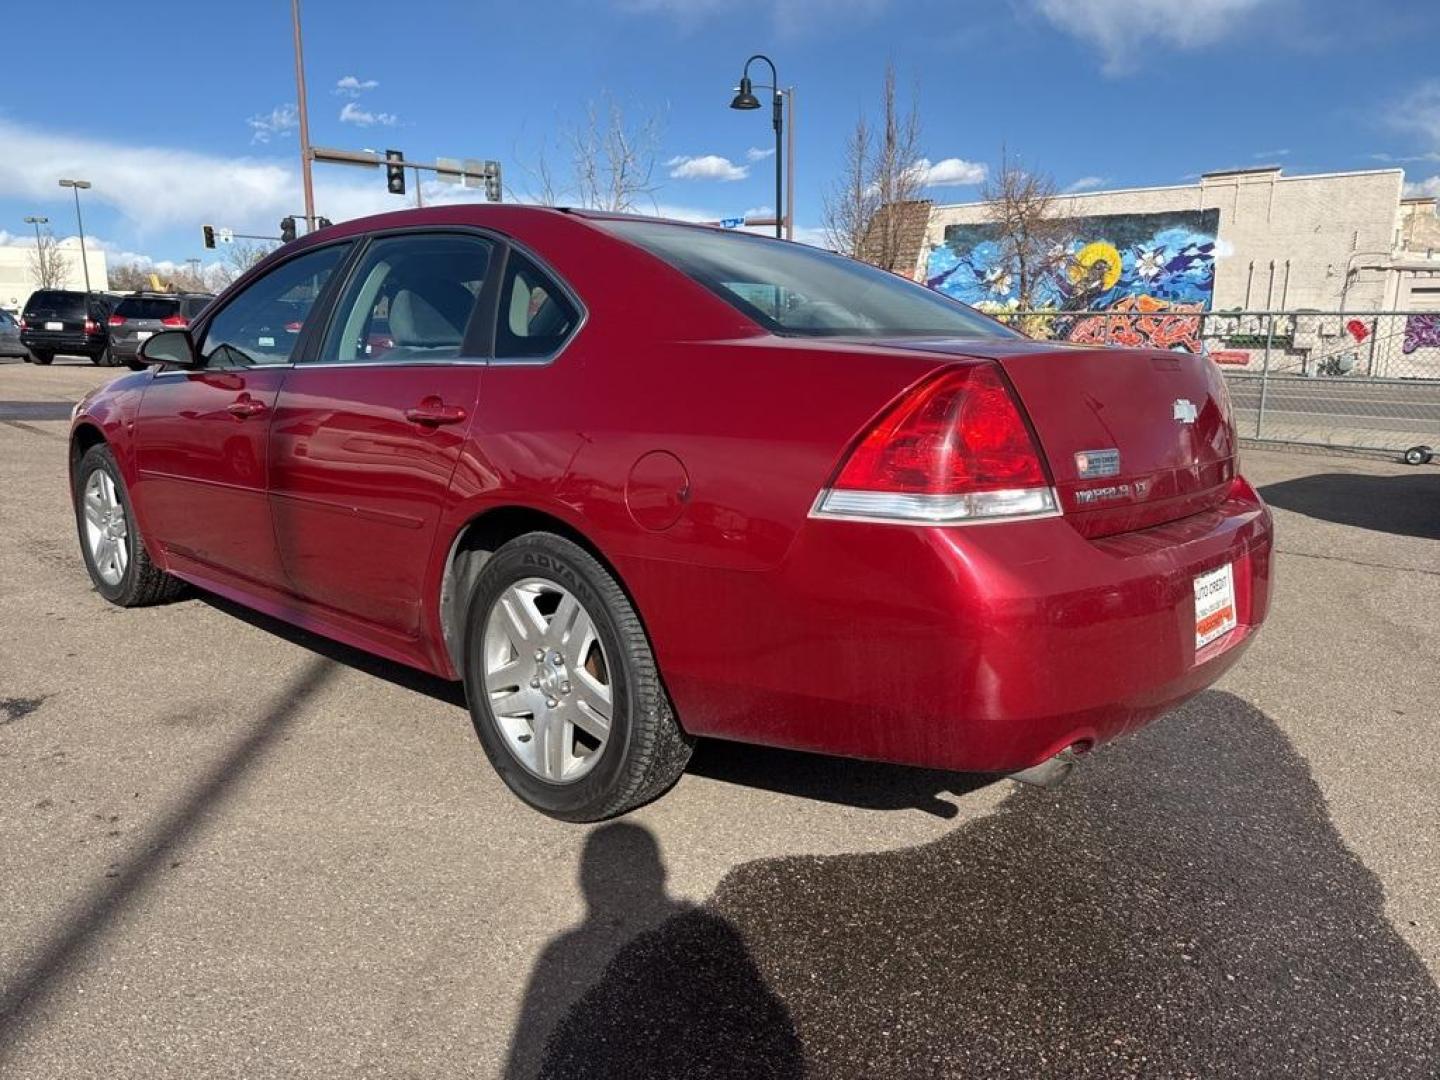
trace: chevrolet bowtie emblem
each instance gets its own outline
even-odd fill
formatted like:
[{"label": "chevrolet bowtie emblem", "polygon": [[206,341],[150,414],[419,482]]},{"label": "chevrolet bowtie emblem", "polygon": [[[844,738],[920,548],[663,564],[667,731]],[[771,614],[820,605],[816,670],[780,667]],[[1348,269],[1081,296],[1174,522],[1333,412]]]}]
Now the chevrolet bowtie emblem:
[{"label": "chevrolet bowtie emblem", "polygon": [[1193,424],[1198,417],[1198,411],[1195,405],[1187,399],[1182,398],[1176,400],[1173,405],[1173,419],[1185,424]]}]

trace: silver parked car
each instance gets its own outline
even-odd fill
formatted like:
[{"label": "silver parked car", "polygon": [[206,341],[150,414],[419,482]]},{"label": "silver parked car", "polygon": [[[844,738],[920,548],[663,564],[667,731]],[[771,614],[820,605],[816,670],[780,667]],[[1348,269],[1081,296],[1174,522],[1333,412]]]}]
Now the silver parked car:
[{"label": "silver parked car", "polygon": [[28,351],[21,341],[18,320],[8,311],[0,308],[0,357],[28,357]]}]

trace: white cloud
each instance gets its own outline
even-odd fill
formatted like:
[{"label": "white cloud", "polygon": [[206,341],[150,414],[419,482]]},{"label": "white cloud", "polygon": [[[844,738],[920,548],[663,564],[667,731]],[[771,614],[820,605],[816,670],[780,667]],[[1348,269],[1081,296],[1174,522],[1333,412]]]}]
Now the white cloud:
[{"label": "white cloud", "polygon": [[346,75],[337,81],[333,93],[354,98],[358,97],[364,92],[378,87],[378,81],[371,79],[360,80],[356,75]]},{"label": "white cloud", "polygon": [[[246,157],[226,157],[170,147],[140,145],[41,131],[0,118],[0,143],[8,151],[0,159],[0,197],[20,198],[38,205],[62,197],[54,182],[57,176],[81,176],[93,182],[83,198],[111,206],[141,232],[195,228],[206,222],[248,232],[271,233],[282,216],[294,213],[302,204],[298,168],[294,163]],[[317,212],[337,221],[405,205],[385,191],[382,177],[366,171],[363,178],[339,179],[343,170],[316,170]]]},{"label": "white cloud", "polygon": [[286,135],[298,126],[298,110],[294,104],[282,104],[275,107],[267,114],[258,114],[245,121],[252,130],[251,144],[265,144],[270,142],[272,138],[278,135]]},{"label": "white cloud", "polygon": [[345,103],[340,112],[339,119],[342,123],[349,123],[364,127],[379,125],[384,126],[394,126],[398,124],[398,117],[393,114],[382,112],[373,112],[361,108],[352,101]]},{"label": "white cloud", "polygon": [[749,174],[749,167],[745,165],[738,165],[719,155],[709,154],[697,156],[676,156],[663,163],[670,170],[668,174],[672,179],[689,180],[707,180],[727,182],[745,179]]},{"label": "white cloud", "polygon": [[1153,41],[1184,49],[1196,49],[1215,43],[1227,35],[1240,32],[1242,18],[1278,0],[1146,0],[1141,4],[1130,0],[1035,0],[1041,14],[1058,28],[1098,47],[1103,57],[1103,70],[1110,75],[1122,74],[1131,68],[1133,58],[1142,52],[1142,46]]},{"label": "white cloud", "polygon": [[1396,130],[1417,136],[1428,151],[1440,151],[1440,79],[1430,79],[1420,83],[1407,94],[1385,111],[1388,125]]},{"label": "white cloud", "polygon": [[748,162],[754,163],[768,158],[774,155],[775,151],[773,147],[764,149],[756,147],[752,147],[747,150],[745,155]]},{"label": "white cloud", "polygon": [[1093,176],[1084,176],[1074,181],[1064,189],[1066,193],[1077,193],[1094,190],[1102,187],[1109,182],[1107,177]]},{"label": "white cloud", "polygon": [[1423,180],[1408,182],[1404,185],[1404,196],[1409,197],[1440,197],[1440,175],[1435,175]]},{"label": "white cloud", "polygon": [[922,188],[974,185],[984,182],[988,171],[984,164],[970,162],[963,159],[951,157],[933,163],[927,158],[920,158],[912,168]]},{"label": "white cloud", "polygon": [[1278,158],[1289,156],[1291,152],[1290,148],[1280,148],[1270,150],[1262,151],[1252,154],[1252,159],[1257,160],[1272,160]]}]

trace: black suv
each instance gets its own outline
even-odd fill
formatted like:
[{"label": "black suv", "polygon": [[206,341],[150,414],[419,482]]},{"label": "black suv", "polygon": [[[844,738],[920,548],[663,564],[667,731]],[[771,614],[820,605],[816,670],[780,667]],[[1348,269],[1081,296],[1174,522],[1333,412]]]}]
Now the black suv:
[{"label": "black suv", "polygon": [[122,298],[107,321],[112,362],[125,364],[137,370],[147,366],[137,358],[140,345],[153,334],[167,330],[186,328],[214,297],[203,293],[176,293],[136,292]]},{"label": "black suv", "polygon": [[21,339],[36,364],[49,365],[57,354],[85,356],[97,365],[106,366],[116,363],[110,356],[108,326],[113,301],[101,293],[90,293],[87,311],[87,293],[80,291],[43,289],[32,293],[25,305],[20,323]]}]

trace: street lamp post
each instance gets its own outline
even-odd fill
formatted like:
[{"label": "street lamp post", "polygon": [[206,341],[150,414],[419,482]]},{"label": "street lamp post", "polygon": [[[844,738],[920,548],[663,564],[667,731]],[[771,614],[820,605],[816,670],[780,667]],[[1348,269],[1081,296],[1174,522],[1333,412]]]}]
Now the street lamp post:
[{"label": "street lamp post", "polygon": [[25,223],[33,224],[36,238],[36,246],[38,251],[41,245],[40,225],[49,223],[48,217],[42,216],[26,216],[24,219]]},{"label": "street lamp post", "polygon": [[75,179],[62,179],[58,180],[60,186],[70,188],[74,191],[81,259],[84,276],[87,299],[87,318],[88,318],[91,289],[86,252],[79,193],[80,189],[88,189],[92,186],[90,181]]},{"label": "street lamp post", "polygon": [[772,74],[772,84],[760,86],[772,90],[772,124],[775,135],[775,234],[778,239],[782,236],[782,224],[787,220],[789,212],[783,201],[784,156],[782,139],[784,126],[782,96],[775,64],[769,57],[762,54],[754,54],[746,61],[737,91],[731,103],[731,108],[744,111],[760,109],[761,103],[754,93],[754,87],[748,75],[750,64],[757,60],[762,60],[770,67]]}]

